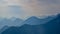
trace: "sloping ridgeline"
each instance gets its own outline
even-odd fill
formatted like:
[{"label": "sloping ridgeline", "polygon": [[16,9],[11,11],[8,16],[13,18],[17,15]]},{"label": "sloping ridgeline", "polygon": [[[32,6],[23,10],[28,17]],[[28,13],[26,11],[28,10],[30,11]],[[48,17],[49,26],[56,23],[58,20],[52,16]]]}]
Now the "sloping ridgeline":
[{"label": "sloping ridgeline", "polygon": [[15,27],[13,26],[9,28],[2,32],[2,34],[43,34],[44,28],[43,30],[43,26],[39,25],[30,25],[26,24],[20,27]]},{"label": "sloping ridgeline", "polygon": [[2,34],[60,34],[60,14],[58,14],[56,18],[52,20],[51,20],[48,22],[44,24],[37,25],[33,25],[25,24],[20,27],[16,27],[14,26],[10,27],[1,33]]},{"label": "sloping ridgeline", "polygon": [[56,18],[50,21],[45,24],[44,23],[44,27],[46,30],[46,34],[60,34],[60,14],[58,14]]}]

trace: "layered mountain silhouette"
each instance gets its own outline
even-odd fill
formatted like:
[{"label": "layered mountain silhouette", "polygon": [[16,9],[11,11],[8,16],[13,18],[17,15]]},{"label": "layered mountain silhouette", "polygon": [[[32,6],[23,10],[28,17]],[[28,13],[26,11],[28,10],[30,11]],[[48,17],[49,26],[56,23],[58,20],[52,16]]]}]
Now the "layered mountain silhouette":
[{"label": "layered mountain silhouette", "polygon": [[[49,17],[44,19],[40,19],[34,16],[33,16],[22,22],[23,23],[25,23],[23,25],[18,27],[16,26],[12,26],[3,31],[1,34],[60,34],[60,14],[56,15],[58,16],[49,16]],[[18,21],[16,19],[16,23],[17,22],[19,22],[19,18]],[[15,21],[15,20],[14,19],[14,21]]]},{"label": "layered mountain silhouette", "polygon": [[55,17],[50,16],[44,19],[41,19],[37,17],[33,16],[31,17],[26,20],[25,21],[19,18],[17,18],[13,17],[9,19],[5,18],[1,18],[0,21],[0,29],[4,26],[6,25],[11,26],[21,26],[25,24],[34,25],[43,24],[53,19]]},{"label": "layered mountain silhouette", "polygon": [[16,25],[17,26],[18,25],[19,26],[21,22],[22,24],[23,20],[19,18],[14,18],[10,19],[4,18],[4,19],[0,21],[0,24],[2,25],[6,25],[10,26],[8,25],[15,26]]},{"label": "layered mountain silhouette", "polygon": [[21,26],[23,23],[22,24],[23,20],[19,18],[15,18],[15,17],[11,19],[3,18],[0,19],[0,30],[3,31],[1,30],[4,26],[8,25],[6,26]]},{"label": "layered mountain silhouette", "polygon": [[33,25],[37,25],[44,24],[49,21],[55,18],[54,16],[50,16],[43,19],[38,18],[34,16],[31,17],[24,21],[25,24]]}]

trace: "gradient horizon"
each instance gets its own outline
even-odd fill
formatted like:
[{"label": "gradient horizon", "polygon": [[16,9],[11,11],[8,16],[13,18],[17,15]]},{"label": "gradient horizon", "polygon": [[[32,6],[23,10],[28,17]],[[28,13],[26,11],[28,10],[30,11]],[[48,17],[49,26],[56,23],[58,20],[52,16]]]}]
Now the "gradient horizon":
[{"label": "gradient horizon", "polygon": [[23,18],[27,18],[33,16],[39,16],[52,15],[59,13],[60,13],[60,0],[0,0],[0,17],[4,17],[8,18],[13,17]]}]

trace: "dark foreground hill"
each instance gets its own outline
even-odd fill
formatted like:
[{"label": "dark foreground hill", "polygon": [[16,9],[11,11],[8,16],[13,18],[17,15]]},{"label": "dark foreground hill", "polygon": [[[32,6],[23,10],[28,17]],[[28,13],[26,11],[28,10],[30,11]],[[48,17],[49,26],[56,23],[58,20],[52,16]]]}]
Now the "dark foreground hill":
[{"label": "dark foreground hill", "polygon": [[58,14],[56,18],[50,21],[45,24],[44,23],[44,27],[46,28],[46,34],[60,34],[60,14]]},{"label": "dark foreground hill", "polygon": [[43,26],[39,25],[28,25],[26,24],[20,27],[12,27],[14,26],[10,27],[4,31],[3,30],[2,34],[43,34],[44,31]]}]

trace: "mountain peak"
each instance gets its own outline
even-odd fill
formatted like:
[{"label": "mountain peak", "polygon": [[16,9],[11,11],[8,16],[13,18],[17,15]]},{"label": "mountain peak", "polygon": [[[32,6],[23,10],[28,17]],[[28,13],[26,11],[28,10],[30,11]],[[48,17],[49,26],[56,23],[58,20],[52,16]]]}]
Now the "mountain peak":
[{"label": "mountain peak", "polygon": [[34,16],[31,17],[24,21],[24,23],[32,25],[35,25],[40,24],[40,19]]},{"label": "mountain peak", "polygon": [[27,19],[31,19],[34,20],[32,19],[36,20],[35,19],[38,20],[39,20],[39,18],[34,16],[31,17]]}]

